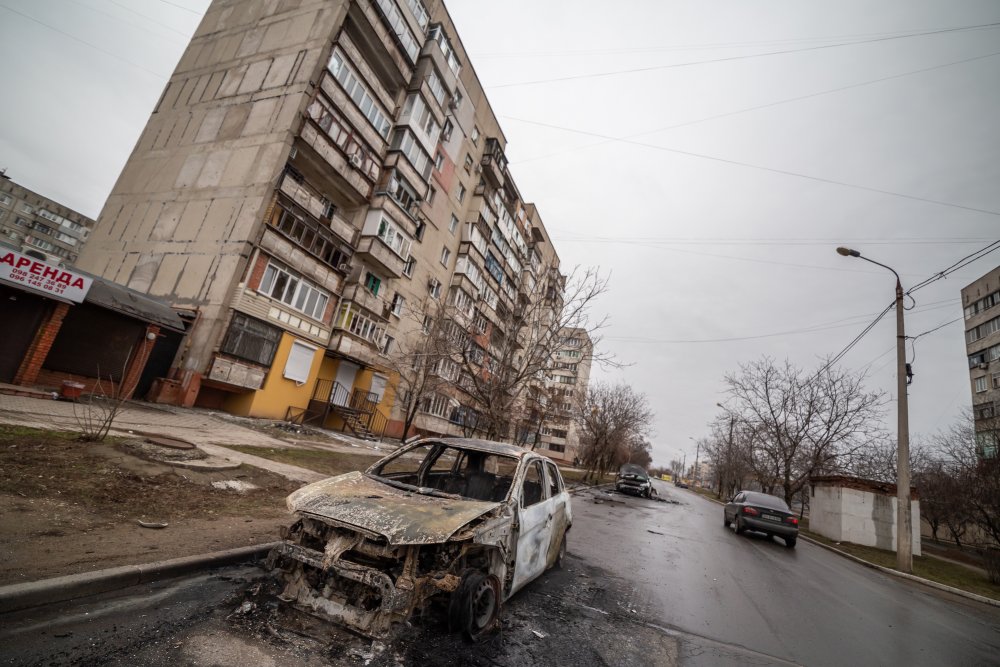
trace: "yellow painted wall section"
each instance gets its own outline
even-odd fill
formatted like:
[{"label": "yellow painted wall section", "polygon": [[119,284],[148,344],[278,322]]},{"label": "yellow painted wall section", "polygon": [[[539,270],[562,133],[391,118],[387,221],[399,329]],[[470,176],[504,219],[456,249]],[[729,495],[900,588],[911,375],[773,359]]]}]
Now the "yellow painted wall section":
[{"label": "yellow painted wall section", "polygon": [[246,412],[233,410],[236,414],[244,414],[252,417],[276,419],[284,419],[289,406],[301,408],[306,408],[315,388],[317,378],[323,364],[324,352],[322,348],[316,349],[310,369],[308,380],[301,385],[282,376],[293,343],[298,339],[284,332],[262,389],[247,395],[235,396],[227,402],[225,408],[229,411],[231,401],[234,408],[245,407],[245,397],[250,397],[250,406]]}]

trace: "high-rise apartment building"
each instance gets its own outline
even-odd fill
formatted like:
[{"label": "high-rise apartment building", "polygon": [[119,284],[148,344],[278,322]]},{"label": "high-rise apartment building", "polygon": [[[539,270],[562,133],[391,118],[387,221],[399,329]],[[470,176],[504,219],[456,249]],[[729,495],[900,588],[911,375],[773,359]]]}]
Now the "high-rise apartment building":
[{"label": "high-rise apartment building", "polygon": [[961,292],[965,319],[965,335],[972,392],[972,402],[978,452],[985,458],[995,458],[1000,448],[1000,351],[1000,266],[963,288]]},{"label": "high-rise apartment building", "polygon": [[463,337],[480,367],[471,375],[443,359],[430,371],[438,381],[419,397],[417,418],[408,426],[423,432],[461,434],[477,411],[462,386],[497,371],[491,350],[511,332],[510,316],[522,299],[545,299],[556,310],[553,290],[564,282],[556,254],[534,207],[524,202],[506,167],[505,139],[443,3],[435,0],[303,0],[291,4],[257,0],[214,0],[191,40],[110,196],[79,265],[89,271],[168,300],[192,322],[169,377],[157,386],[155,399],[217,407],[245,415],[302,419],[402,436],[404,417],[395,396],[401,365],[428,334],[428,319],[447,312],[451,334]]},{"label": "high-rise apartment building", "polygon": [[6,246],[32,257],[58,264],[73,264],[77,259],[96,221],[44,196],[20,186],[4,174],[0,173],[0,246]]}]

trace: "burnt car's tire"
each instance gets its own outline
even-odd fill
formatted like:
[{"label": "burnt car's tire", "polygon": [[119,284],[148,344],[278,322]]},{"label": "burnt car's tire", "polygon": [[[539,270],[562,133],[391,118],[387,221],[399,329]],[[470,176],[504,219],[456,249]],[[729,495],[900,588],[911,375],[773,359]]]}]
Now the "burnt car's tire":
[{"label": "burnt car's tire", "polygon": [[452,594],[449,609],[449,622],[452,630],[461,632],[464,638],[472,643],[481,641],[496,627],[499,617],[501,601],[501,587],[498,578],[494,575],[484,573],[478,570],[470,569],[464,572],[458,587]]},{"label": "burnt car's tire", "polygon": [[785,537],[783,538],[786,548],[790,549],[795,548],[797,539],[796,537]]}]

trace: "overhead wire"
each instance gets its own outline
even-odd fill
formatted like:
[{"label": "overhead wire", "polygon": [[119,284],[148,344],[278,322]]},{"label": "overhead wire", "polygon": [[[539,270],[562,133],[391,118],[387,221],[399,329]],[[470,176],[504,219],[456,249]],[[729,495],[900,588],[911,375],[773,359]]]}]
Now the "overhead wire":
[{"label": "overhead wire", "polygon": [[486,88],[494,89],[543,84],[585,79],[600,78],[627,74],[678,68],[774,56],[836,48],[861,44],[880,42],[939,34],[959,32],[980,29],[989,29],[1000,27],[1000,22],[932,30],[910,34],[885,36],[853,41],[819,45],[753,54],[745,54],[705,60],[632,68],[620,70],[572,75],[493,85]]},{"label": "overhead wire", "polygon": [[[669,130],[733,116],[826,95],[906,77],[993,57],[1000,55],[1000,51],[923,68],[820,91],[783,99],[670,125],[625,136],[621,138],[604,140],[584,145],[510,162],[514,165],[527,163],[565,153],[572,152],[628,139],[655,134]],[[526,121],[504,115],[504,118],[522,122]]]},{"label": "overhead wire", "polygon": [[732,159],[626,139],[622,139],[599,133],[560,126],[554,124],[508,117],[512,120],[549,128],[585,135],[614,140],[624,143],[666,152],[718,162],[812,181],[825,183],[899,198],[996,216],[1000,216],[1000,212],[983,208],[908,194],[839,180],[806,174],[799,172],[760,165]]}]

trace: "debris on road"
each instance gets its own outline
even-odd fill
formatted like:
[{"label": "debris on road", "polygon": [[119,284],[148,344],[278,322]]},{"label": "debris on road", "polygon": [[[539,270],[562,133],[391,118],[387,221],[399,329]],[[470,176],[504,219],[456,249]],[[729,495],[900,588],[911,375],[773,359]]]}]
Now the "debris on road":
[{"label": "debris on road", "polygon": [[532,632],[536,637],[540,639],[544,639],[548,637],[549,635],[543,631],[536,630],[532,630]]},{"label": "debris on road", "polygon": [[170,524],[163,522],[146,522],[142,520],[138,520],[137,522],[141,527],[151,529],[162,529],[167,528]]},{"label": "debris on road", "polygon": [[658,535],[664,535],[664,533],[650,529],[647,529],[647,532]]},{"label": "debris on road", "polygon": [[210,485],[214,488],[222,490],[230,490],[242,493],[260,488],[253,484],[237,480],[223,480],[219,481],[213,481]]}]

